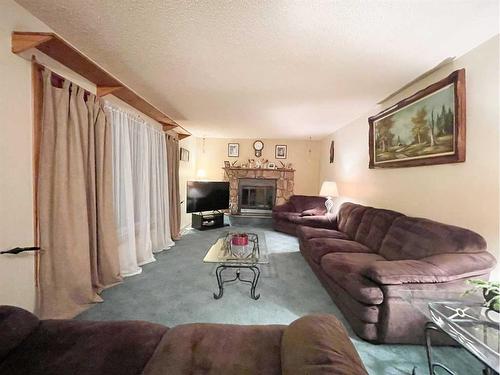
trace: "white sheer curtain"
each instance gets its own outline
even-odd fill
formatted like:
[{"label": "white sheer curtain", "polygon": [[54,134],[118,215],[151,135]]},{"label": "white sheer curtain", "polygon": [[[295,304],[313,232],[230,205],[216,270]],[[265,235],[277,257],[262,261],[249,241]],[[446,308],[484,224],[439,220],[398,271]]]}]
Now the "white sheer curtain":
[{"label": "white sheer curtain", "polygon": [[164,133],[158,130],[139,117],[115,106],[110,103],[106,103],[105,110],[111,124],[113,139],[113,169],[114,203],[115,213],[118,231],[120,266],[122,276],[130,276],[142,273],[140,266],[155,261],[153,253],[159,252],[169,248],[175,244],[170,237],[168,195],[166,142]]}]

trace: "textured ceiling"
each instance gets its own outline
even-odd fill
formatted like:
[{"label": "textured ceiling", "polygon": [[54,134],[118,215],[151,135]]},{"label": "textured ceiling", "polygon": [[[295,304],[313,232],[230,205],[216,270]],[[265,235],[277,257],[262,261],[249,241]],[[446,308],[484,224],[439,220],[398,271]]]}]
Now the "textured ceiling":
[{"label": "textured ceiling", "polygon": [[238,137],[249,138],[261,137],[318,138],[326,135],[370,109],[381,99],[450,56],[459,56],[498,33],[498,0],[401,0],[277,1],[241,0],[237,1],[93,0],[16,0],[23,6],[71,43],[198,136]]}]

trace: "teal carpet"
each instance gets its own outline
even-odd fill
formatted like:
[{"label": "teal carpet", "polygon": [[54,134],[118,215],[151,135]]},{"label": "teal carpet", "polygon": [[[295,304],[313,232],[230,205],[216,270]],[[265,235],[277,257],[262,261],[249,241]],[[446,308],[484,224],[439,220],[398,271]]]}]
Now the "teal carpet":
[{"label": "teal carpet", "polygon": [[[296,238],[264,228],[253,228],[237,227],[238,230],[265,233],[270,263],[261,267],[262,275],[257,290],[262,296],[256,301],[249,298],[249,286],[241,283],[226,286],[223,298],[215,301],[212,296],[217,288],[215,276],[215,265],[204,264],[202,260],[207,250],[224,229],[216,229],[204,232],[190,230],[172,249],[156,255],[157,261],[143,267],[143,273],[126,279],[124,283],[103,292],[104,302],[96,305],[76,318],[88,320],[118,320],[129,319],[155,322],[170,326],[187,323],[202,322],[244,324],[288,324],[299,317],[312,313],[328,313],[337,316],[348,329],[350,336],[370,374],[391,375],[410,374],[415,365],[417,375],[428,374],[424,347],[404,345],[374,345],[363,341],[354,334],[340,312],[300,254]],[[437,348],[435,357],[445,363],[458,374],[469,375],[482,373],[476,360],[464,350],[453,348]]]}]

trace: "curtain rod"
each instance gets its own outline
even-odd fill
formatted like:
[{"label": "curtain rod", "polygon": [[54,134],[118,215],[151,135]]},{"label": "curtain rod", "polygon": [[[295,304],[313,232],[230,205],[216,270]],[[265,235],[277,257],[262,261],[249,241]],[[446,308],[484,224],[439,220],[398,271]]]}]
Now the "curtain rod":
[{"label": "curtain rod", "polygon": [[50,67],[42,63],[37,60],[35,55],[32,55],[31,62],[37,65],[44,70],[48,70],[51,74],[51,75],[56,77],[58,79],[64,81],[68,81],[72,83],[70,84],[77,86],[83,90],[84,90],[85,95],[89,95],[91,94],[95,96],[95,94],[88,90],[82,87],[76,83],[71,79],[64,76],[56,72]]}]

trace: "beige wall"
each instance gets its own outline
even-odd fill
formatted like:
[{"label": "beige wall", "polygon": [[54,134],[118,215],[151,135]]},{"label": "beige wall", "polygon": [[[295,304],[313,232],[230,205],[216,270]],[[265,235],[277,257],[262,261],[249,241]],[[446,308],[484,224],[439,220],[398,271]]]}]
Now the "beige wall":
[{"label": "beige wall", "polygon": [[[263,139],[264,146],[262,157],[279,165],[279,160],[283,161],[285,164],[291,163],[295,170],[296,168],[294,194],[316,195],[319,193],[319,167],[320,147],[321,143],[318,141],[298,140],[276,139]],[[238,139],[206,138],[204,142],[202,138],[196,138],[196,163],[195,167],[197,172],[202,170],[206,173],[206,177],[198,179],[217,180],[223,180],[224,176],[223,167],[225,159],[231,162],[238,160],[240,163],[247,162],[249,158],[256,159],[253,148],[254,139]],[[227,156],[228,143],[240,143],[240,157],[236,158]],[[281,145],[286,144],[288,153],[287,159],[275,159],[275,145]]]},{"label": "beige wall", "polygon": [[[322,142],[322,151],[320,179],[331,179],[337,181],[343,198],[374,206],[397,210],[409,215],[420,216],[472,229],[486,238],[491,252],[500,260],[499,251],[499,70],[499,40],[498,36],[481,45],[460,58],[405,90],[401,94],[340,129]],[[390,106],[399,100],[430,84],[443,78],[453,71],[461,68],[466,68],[467,112],[467,158],[466,163],[392,169],[368,170],[368,125],[367,118]],[[331,139],[335,139],[335,164],[326,163]],[[497,267],[496,278],[499,276]]]},{"label": "beige wall", "polygon": [[183,229],[190,225],[191,225],[191,214],[186,213],[186,185],[188,181],[196,179],[196,164],[197,156],[196,139],[193,135],[184,139],[179,142],[179,146],[189,150],[190,154],[189,161],[180,161],[179,168],[179,185],[181,205],[181,229]]},{"label": "beige wall", "polygon": [[[0,250],[21,246],[33,246],[32,199],[32,149],[31,84],[31,72],[30,63],[11,53],[11,34],[12,30],[43,31],[48,28],[14,2],[7,0],[0,5],[0,112],[2,116],[0,139]],[[22,255],[0,255],[0,304],[11,304],[34,310],[34,256],[26,253]]]}]

